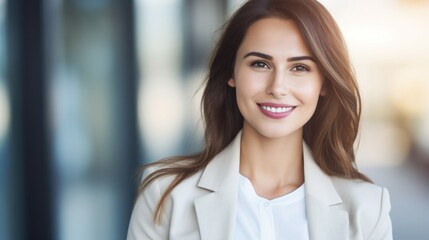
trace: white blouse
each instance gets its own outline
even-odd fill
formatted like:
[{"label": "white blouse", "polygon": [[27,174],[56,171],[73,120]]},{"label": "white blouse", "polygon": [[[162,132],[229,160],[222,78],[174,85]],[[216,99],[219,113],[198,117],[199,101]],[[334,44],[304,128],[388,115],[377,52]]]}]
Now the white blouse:
[{"label": "white blouse", "polygon": [[308,240],[309,238],[306,214],[305,197],[305,186],[304,184],[292,192],[272,200],[268,200],[257,195],[249,179],[240,174],[240,180],[238,194],[238,199],[235,230],[235,239],[240,240],[283,240],[287,239],[300,240]]}]

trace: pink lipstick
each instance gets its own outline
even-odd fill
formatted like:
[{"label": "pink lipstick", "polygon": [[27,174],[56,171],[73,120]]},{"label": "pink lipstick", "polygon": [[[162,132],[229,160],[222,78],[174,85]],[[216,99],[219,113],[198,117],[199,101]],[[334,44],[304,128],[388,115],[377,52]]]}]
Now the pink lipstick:
[{"label": "pink lipstick", "polygon": [[262,113],[268,117],[274,119],[281,119],[286,117],[293,112],[293,110],[297,107],[292,105],[280,104],[272,103],[266,102],[268,103],[259,103],[257,104]]}]

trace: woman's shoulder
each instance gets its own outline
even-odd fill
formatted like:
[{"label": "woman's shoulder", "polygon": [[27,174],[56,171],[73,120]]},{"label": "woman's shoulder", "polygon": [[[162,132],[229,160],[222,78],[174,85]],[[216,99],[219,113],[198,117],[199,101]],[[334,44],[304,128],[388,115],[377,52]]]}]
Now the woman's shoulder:
[{"label": "woman's shoulder", "polygon": [[[187,166],[192,159],[186,159],[175,162],[164,162],[160,161],[150,165],[144,169],[142,176],[142,181],[146,181],[149,179],[154,179],[147,183],[147,188],[150,188],[156,186],[157,190],[162,193],[173,183],[175,179],[180,173],[180,168],[185,172],[184,167]],[[200,170],[185,179],[178,184],[173,190],[172,195],[178,189],[186,188],[190,189],[196,186],[202,171]],[[173,172],[172,169],[176,169]]]},{"label": "woman's shoulder", "polygon": [[338,177],[331,177],[332,182],[336,189],[338,193],[342,198],[343,200],[346,199],[351,202],[357,204],[363,204],[368,203],[366,204],[380,203],[384,198],[388,197],[388,192],[386,188],[377,185],[372,183],[357,179],[349,179]]},{"label": "woman's shoulder", "polygon": [[[171,172],[171,169],[180,167],[177,163],[157,162],[156,163],[147,165],[143,171],[138,195],[136,199],[129,226],[127,239],[167,239],[170,232],[171,219],[174,211],[173,206],[173,202],[175,202],[176,209],[189,209],[184,207],[184,204],[173,200],[177,194],[177,188],[185,188],[192,189],[191,185],[192,185],[191,181],[196,182],[196,176],[192,176],[180,183],[179,184],[165,199],[161,208],[162,210],[160,216],[161,218],[159,223],[154,222],[155,213],[164,194],[178,175]],[[179,203],[178,208],[176,205]]]},{"label": "woman's shoulder", "polygon": [[392,233],[390,215],[389,215],[391,207],[389,193],[386,188],[362,180],[339,178],[341,177],[331,177],[332,182],[342,200],[341,208],[342,208],[348,212],[351,219],[353,219],[356,228],[366,232],[363,235],[371,237],[368,239],[392,239],[391,236]]}]

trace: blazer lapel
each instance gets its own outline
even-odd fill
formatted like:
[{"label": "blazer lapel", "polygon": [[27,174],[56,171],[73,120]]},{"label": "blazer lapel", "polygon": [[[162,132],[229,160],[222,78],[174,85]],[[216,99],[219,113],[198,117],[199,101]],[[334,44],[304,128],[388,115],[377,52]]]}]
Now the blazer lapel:
[{"label": "blazer lapel", "polygon": [[215,157],[206,167],[198,183],[198,186],[211,192],[194,200],[197,218],[202,240],[221,239],[233,239],[233,230],[235,226],[235,216],[237,200],[237,196],[239,169],[241,135],[241,131],[229,146]]},{"label": "blazer lapel", "polygon": [[[198,223],[202,240],[229,239],[233,239],[233,231],[235,227],[235,218],[237,199],[239,168],[241,137],[241,131],[227,148],[217,155],[207,166],[203,172],[198,183],[198,187],[208,190],[209,193],[194,200],[197,218]],[[314,160],[310,148],[303,142],[304,168],[304,172],[306,188],[306,203],[307,217],[310,239],[315,240],[323,240],[348,239],[349,226],[348,213],[338,207],[342,200],[335,189],[331,180],[319,167]]]},{"label": "blazer lapel", "polygon": [[348,238],[349,223],[348,218],[348,213],[337,206],[342,203],[342,200],[338,194],[329,176],[326,175],[319,167],[313,159],[310,148],[304,143],[303,149],[304,161],[304,171],[306,190],[306,203],[307,217],[310,239],[315,240],[323,240],[346,239]]}]

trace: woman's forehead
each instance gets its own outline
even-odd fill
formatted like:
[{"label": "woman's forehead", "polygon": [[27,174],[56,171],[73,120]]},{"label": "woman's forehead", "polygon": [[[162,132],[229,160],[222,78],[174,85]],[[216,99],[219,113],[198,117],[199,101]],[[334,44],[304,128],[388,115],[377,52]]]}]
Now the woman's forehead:
[{"label": "woman's forehead", "polygon": [[310,52],[302,35],[297,25],[293,20],[273,17],[269,18],[265,18],[257,21],[250,26],[238,50],[238,55],[242,55],[250,51],[256,51],[266,53],[274,57],[290,57],[296,55],[310,55]]}]

